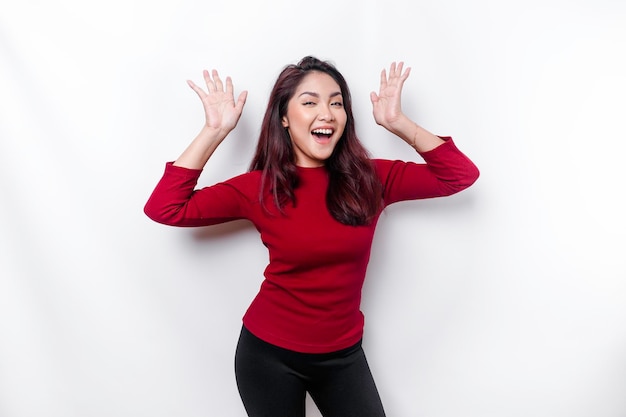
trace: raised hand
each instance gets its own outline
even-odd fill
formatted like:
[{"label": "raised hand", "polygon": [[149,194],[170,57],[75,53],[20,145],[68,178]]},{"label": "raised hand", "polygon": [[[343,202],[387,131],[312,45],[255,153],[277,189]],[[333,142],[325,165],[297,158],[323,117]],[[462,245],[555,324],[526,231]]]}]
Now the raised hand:
[{"label": "raised hand", "polygon": [[410,67],[403,71],[403,62],[396,64],[394,61],[389,68],[389,76],[383,68],[381,74],[379,94],[372,92],[370,96],[373,107],[373,113],[376,123],[382,126],[402,139],[418,151],[423,152],[433,149],[443,143],[442,139],[431,133],[415,123],[402,112],[401,105],[401,95],[403,86],[410,73]]},{"label": "raised hand", "polygon": [[206,121],[200,132],[191,143],[174,163],[175,165],[193,169],[202,169],[215,150],[239,121],[247,96],[247,91],[242,91],[235,103],[232,80],[227,76],[225,86],[220,78],[217,71],[213,70],[211,76],[206,69],[203,74],[207,89],[206,92],[191,81],[187,81],[188,85],[197,93],[203,103]]},{"label": "raised hand", "polygon": [[241,92],[235,103],[232,81],[230,77],[226,78],[225,86],[220,78],[217,70],[213,70],[211,75],[208,70],[203,70],[203,76],[206,84],[207,92],[188,79],[187,84],[197,93],[203,104],[206,122],[205,120],[206,127],[220,132],[220,136],[226,136],[237,124],[242,113],[247,96],[247,91]]},{"label": "raised hand", "polygon": [[403,116],[401,105],[401,96],[403,85],[410,73],[409,67],[403,72],[404,63],[400,61],[397,65],[394,61],[390,66],[388,76],[385,68],[381,72],[379,93],[372,92],[370,96],[373,107],[373,115],[376,123],[391,131],[395,131],[394,126]]}]

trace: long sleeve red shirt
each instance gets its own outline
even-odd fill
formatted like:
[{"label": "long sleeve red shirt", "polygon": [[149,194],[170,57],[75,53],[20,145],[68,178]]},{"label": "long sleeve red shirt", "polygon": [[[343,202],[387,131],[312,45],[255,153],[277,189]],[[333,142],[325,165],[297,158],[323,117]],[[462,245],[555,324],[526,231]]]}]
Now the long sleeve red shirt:
[{"label": "long sleeve red shirt", "polygon": [[[177,167],[168,162],[163,176],[145,206],[145,213],[156,222],[176,226],[205,226],[246,218],[254,224],[269,252],[269,260],[260,289],[242,319],[246,328],[262,340],[283,348],[306,353],[322,353],[335,351],[354,345],[363,335],[364,320],[360,309],[361,293],[378,216],[371,224],[364,226],[350,226],[339,223],[330,214],[326,206],[327,174],[325,168],[298,168],[300,183],[295,192],[297,204],[284,206],[284,214],[271,213],[259,203],[261,172],[253,171],[206,188],[195,189],[201,171]],[[374,159],[383,186],[385,206],[400,201],[451,195],[468,187],[479,177],[478,169],[455,145],[449,137],[446,142],[432,150],[421,154],[426,163],[419,163]]]}]

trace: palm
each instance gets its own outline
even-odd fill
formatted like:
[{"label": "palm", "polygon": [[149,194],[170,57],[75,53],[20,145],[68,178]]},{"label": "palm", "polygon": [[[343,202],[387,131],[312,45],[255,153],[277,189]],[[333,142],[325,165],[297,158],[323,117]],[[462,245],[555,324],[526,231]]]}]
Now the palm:
[{"label": "palm", "polygon": [[232,130],[236,125],[240,115],[236,110],[233,96],[223,92],[206,95],[202,100],[205,112],[206,124],[211,128]]},{"label": "palm", "polygon": [[206,122],[207,127],[225,132],[229,132],[235,127],[242,113],[247,95],[247,91],[243,91],[236,102],[234,98],[232,80],[227,76],[225,85],[221,80],[216,70],[212,71],[212,79],[207,70],[203,72],[205,82],[207,86],[207,91],[205,91],[190,81],[187,82],[193,90],[197,93],[203,104]]},{"label": "palm", "polygon": [[372,92],[371,97],[373,108],[373,113],[376,123],[387,128],[400,118],[402,114],[401,103],[401,96],[403,84],[408,77],[411,69],[408,67],[404,73],[402,72],[403,64],[401,61],[397,66],[394,62],[390,65],[389,77],[384,69],[381,73],[380,87],[378,94]]}]

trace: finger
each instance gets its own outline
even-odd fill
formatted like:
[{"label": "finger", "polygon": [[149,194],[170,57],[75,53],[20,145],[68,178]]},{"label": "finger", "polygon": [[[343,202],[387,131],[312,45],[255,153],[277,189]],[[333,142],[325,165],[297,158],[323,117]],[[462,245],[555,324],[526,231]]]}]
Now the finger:
[{"label": "finger", "polygon": [[209,70],[204,70],[203,73],[203,77],[209,93],[211,93],[215,92],[215,84],[210,75],[208,71]]},{"label": "finger", "polygon": [[395,61],[391,63],[389,72],[390,78],[394,76],[396,71],[396,63]]},{"label": "finger", "polygon": [[241,92],[238,98],[236,106],[237,110],[241,113],[241,111],[242,111],[246,101],[248,92],[245,90]]},{"label": "finger", "polygon": [[231,77],[226,77],[226,92],[232,94],[234,90],[232,81]]},{"label": "finger", "polygon": [[187,84],[195,91],[200,98],[207,94],[191,80],[187,80]]},{"label": "finger", "polygon": [[404,64],[403,62],[399,62],[396,68],[395,77],[396,75],[398,77],[402,75],[402,71]]},{"label": "finger", "polygon": [[407,67],[403,74],[402,73],[401,79],[403,83],[409,76],[411,71],[411,67]]},{"label": "finger", "polygon": [[216,91],[220,92],[223,91],[223,85],[222,81],[219,76],[218,71],[214,69],[212,72],[214,83],[215,83]]},{"label": "finger", "polygon": [[387,80],[386,71],[384,68],[381,72],[380,81],[380,88],[381,90],[386,87],[387,83]]}]

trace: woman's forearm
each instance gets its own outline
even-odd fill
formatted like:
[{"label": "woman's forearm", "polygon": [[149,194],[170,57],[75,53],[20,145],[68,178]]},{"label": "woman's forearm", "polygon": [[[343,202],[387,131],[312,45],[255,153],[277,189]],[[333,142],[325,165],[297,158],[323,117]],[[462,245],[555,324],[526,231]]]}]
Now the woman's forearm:
[{"label": "woman's forearm", "polygon": [[419,152],[428,152],[445,142],[439,137],[428,131],[407,117],[403,116],[390,127],[389,128],[390,131],[402,139]]},{"label": "woman's forearm", "polygon": [[191,169],[203,169],[205,165],[224,138],[223,134],[216,130],[212,129],[205,125],[199,133],[183,152],[176,160],[173,165],[179,166]]}]

